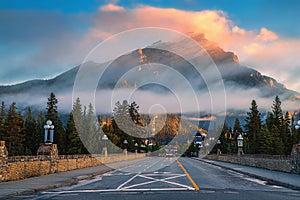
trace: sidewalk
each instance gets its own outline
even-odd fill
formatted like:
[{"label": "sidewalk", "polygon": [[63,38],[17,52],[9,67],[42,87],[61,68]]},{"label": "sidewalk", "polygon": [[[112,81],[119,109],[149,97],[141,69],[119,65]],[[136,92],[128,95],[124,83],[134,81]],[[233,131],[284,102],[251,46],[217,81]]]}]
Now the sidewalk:
[{"label": "sidewalk", "polygon": [[236,164],[219,161],[206,159],[197,158],[193,158],[203,162],[204,162],[217,166],[227,169],[235,171],[241,173],[266,181],[270,184],[273,184],[285,187],[296,190],[300,190],[300,175],[285,173],[283,172],[273,171],[265,169],[247,166]]},{"label": "sidewalk", "polygon": [[36,177],[29,178],[21,180],[15,181],[4,182],[0,183],[0,199],[7,198],[17,195],[28,194],[34,193],[40,191],[61,187],[68,186],[78,183],[81,180],[88,179],[94,176],[103,174],[109,171],[116,169],[122,168],[136,163],[146,159],[145,157],[141,159],[124,161],[115,163],[109,164],[110,167],[104,165],[93,167],[86,168],[75,170],[65,172],[57,173]]}]

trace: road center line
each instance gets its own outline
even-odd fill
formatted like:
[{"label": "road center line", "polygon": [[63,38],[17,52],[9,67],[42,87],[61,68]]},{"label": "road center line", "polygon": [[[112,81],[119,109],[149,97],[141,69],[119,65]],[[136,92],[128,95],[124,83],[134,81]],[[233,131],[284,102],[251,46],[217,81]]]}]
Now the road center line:
[{"label": "road center line", "polygon": [[200,190],[199,189],[199,188],[192,178],[191,177],[187,171],[179,161],[178,159],[177,162],[178,164],[186,175],[189,180],[192,184],[196,191]]}]

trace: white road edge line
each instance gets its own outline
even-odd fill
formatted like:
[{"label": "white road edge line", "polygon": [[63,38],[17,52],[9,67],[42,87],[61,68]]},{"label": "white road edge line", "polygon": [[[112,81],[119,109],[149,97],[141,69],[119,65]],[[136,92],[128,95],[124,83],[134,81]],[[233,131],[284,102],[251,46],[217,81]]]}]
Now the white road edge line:
[{"label": "white road edge line", "polygon": [[179,190],[196,190],[193,188],[147,188],[143,189],[133,189],[119,190],[113,189],[95,190],[74,190],[68,191],[50,192],[41,192],[44,194],[62,194],[79,193],[90,193],[113,192],[118,192],[135,191],[162,191]]}]

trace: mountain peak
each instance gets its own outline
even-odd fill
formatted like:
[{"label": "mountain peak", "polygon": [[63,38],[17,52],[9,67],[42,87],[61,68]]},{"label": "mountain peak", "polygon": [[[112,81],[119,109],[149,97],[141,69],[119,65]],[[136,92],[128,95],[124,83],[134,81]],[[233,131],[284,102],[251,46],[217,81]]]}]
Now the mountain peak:
[{"label": "mountain peak", "polygon": [[232,52],[227,52],[222,49],[217,43],[207,40],[204,34],[202,33],[190,33],[189,35],[203,47],[217,64],[224,63],[232,62],[239,63],[239,60],[237,55]]}]

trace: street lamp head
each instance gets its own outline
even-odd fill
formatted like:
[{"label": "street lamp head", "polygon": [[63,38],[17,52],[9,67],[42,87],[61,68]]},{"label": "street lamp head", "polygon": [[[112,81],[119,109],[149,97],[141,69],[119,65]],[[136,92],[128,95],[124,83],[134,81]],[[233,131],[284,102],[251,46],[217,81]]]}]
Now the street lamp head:
[{"label": "street lamp head", "polygon": [[105,133],[102,138],[102,140],[107,141],[108,139],[107,135]]},{"label": "street lamp head", "polygon": [[128,144],[128,141],[125,139],[123,143],[126,145]]},{"label": "street lamp head", "polygon": [[241,134],[237,137],[238,147],[243,147],[243,138]]},{"label": "street lamp head", "polygon": [[52,125],[51,124],[50,129],[54,129],[54,125]]},{"label": "street lamp head", "polygon": [[135,143],[135,147],[138,147],[138,143]]},{"label": "street lamp head", "polygon": [[297,129],[299,129],[300,127],[300,125],[297,124],[295,127]]},{"label": "street lamp head", "polygon": [[52,126],[52,121],[51,120],[47,120],[46,124],[50,126],[51,124]]}]

